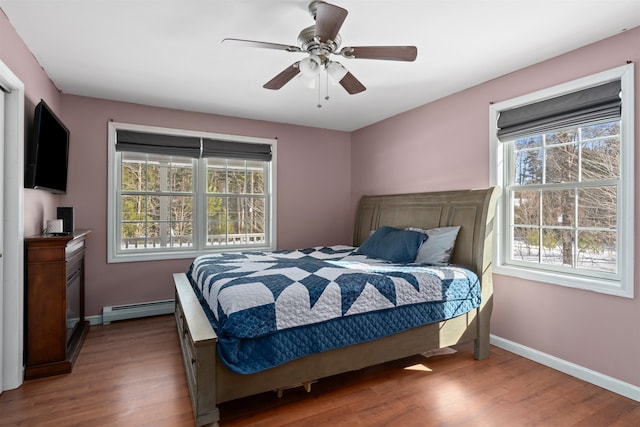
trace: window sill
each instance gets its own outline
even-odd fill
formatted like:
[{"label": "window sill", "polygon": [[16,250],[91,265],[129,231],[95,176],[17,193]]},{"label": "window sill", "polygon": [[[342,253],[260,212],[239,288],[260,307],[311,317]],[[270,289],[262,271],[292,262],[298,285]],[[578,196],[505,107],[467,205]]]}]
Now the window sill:
[{"label": "window sill", "polygon": [[562,286],[577,289],[595,292],[610,295],[628,298],[633,298],[633,282],[629,283],[625,287],[623,281],[616,281],[582,276],[535,270],[519,267],[503,265],[496,265],[493,269],[494,274],[502,275],[549,284]]},{"label": "window sill", "polygon": [[206,254],[251,251],[272,251],[276,249],[266,245],[265,246],[235,247],[228,247],[216,249],[193,250],[177,251],[163,251],[142,253],[110,254],[107,263],[113,263],[138,262],[149,261],[174,260],[192,258]]}]

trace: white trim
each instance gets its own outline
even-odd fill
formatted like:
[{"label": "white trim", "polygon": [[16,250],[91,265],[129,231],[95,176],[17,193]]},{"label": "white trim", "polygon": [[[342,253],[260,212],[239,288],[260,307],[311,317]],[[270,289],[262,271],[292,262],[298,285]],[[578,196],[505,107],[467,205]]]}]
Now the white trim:
[{"label": "white trim", "polygon": [[490,184],[504,186],[505,177],[504,172],[506,159],[504,145],[497,139],[497,121],[500,111],[559,96],[612,81],[620,80],[623,97],[621,136],[621,152],[620,157],[622,174],[621,205],[618,214],[619,248],[617,253],[619,260],[618,280],[600,278],[556,271],[545,271],[506,263],[507,236],[504,232],[507,206],[506,199],[508,192],[504,190],[499,200],[496,216],[496,238],[494,248],[494,273],[546,283],[587,290],[621,297],[634,298],[634,243],[635,239],[634,222],[634,184],[635,180],[634,167],[635,156],[634,151],[634,101],[635,97],[634,80],[634,64],[630,63],[610,70],[515,98],[490,105],[489,111],[490,149]]},{"label": "white trim", "polygon": [[631,384],[581,366],[556,357],[491,334],[490,337],[490,343],[495,346],[564,373],[636,401],[640,402],[640,387]]},{"label": "white trim", "polygon": [[91,326],[98,325],[102,325],[103,323],[103,316],[101,315],[94,315],[90,316],[85,316],[85,320],[88,321]]},{"label": "white trim", "polygon": [[[108,243],[107,262],[111,263],[174,259],[193,258],[204,253],[212,253],[233,250],[275,250],[277,246],[276,222],[276,215],[277,197],[276,193],[277,159],[277,138],[270,138],[254,137],[160,127],[125,123],[108,122],[108,210],[107,239]],[[117,168],[116,161],[116,132],[120,129],[149,133],[158,133],[167,135],[190,136],[200,138],[220,139],[242,143],[258,143],[271,145],[272,159],[268,167],[269,171],[266,184],[266,214],[268,243],[264,245],[248,246],[226,246],[222,248],[201,248],[205,244],[199,241],[199,236],[206,236],[206,223],[197,221],[194,225],[194,248],[172,250],[171,248],[165,248],[134,253],[124,253],[116,251],[119,243],[118,234],[115,228],[118,213],[116,207],[116,182],[120,172]],[[206,180],[206,173],[201,166],[205,160],[199,159],[199,166],[196,170],[199,176],[194,176],[194,189],[195,193],[194,206],[194,211],[202,211],[204,203],[201,196],[200,187]]]},{"label": "white trim", "polygon": [[24,85],[12,71],[0,60],[0,83],[11,92],[5,94],[4,165],[4,211],[3,230],[4,248],[3,261],[4,265],[1,302],[0,313],[2,317],[0,335],[0,359],[2,372],[0,376],[0,391],[18,388],[23,382],[23,329],[24,285],[23,269],[24,257],[23,253],[24,221]]}]

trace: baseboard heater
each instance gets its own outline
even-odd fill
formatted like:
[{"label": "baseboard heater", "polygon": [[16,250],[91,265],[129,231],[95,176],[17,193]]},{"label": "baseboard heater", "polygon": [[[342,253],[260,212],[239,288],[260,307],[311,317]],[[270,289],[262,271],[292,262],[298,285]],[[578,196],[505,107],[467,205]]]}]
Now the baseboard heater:
[{"label": "baseboard heater", "polygon": [[154,316],[174,313],[175,305],[175,300],[171,299],[172,300],[164,300],[132,304],[103,307],[102,324],[108,324],[115,321]]}]

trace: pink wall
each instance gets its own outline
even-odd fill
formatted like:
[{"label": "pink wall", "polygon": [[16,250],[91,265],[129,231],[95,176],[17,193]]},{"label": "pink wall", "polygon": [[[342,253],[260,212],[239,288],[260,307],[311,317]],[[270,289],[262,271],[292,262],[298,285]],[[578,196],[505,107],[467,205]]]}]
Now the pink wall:
[{"label": "pink wall", "polygon": [[[32,124],[35,105],[43,98],[58,115],[60,112],[61,94],[44,72],[32,54],[17,34],[2,11],[0,9],[0,58],[25,85],[25,121]],[[60,197],[49,193],[27,189],[24,194],[25,210],[24,214],[25,236],[28,236],[39,233],[44,229],[47,219],[55,218],[57,205]],[[25,137],[30,138],[30,126],[25,126]]]},{"label": "pink wall", "polygon": [[[628,60],[640,62],[640,29],[636,28],[618,36],[456,94],[358,131],[352,134],[134,105],[60,94],[0,11],[0,58],[25,84],[27,122],[31,122],[34,105],[43,97],[72,130],[68,196],[60,197],[39,191],[25,190],[25,235],[40,232],[46,219],[55,217],[55,206],[74,205],[77,227],[94,229],[88,240],[87,263],[87,314],[96,314],[106,305],[173,298],[171,273],[187,268],[188,260],[106,264],[107,121],[112,118],[117,121],[228,133],[278,138],[278,247],[285,248],[349,242],[353,207],[360,195],[483,187],[489,184],[488,104],[492,101],[500,101],[624,64]],[[631,300],[495,275],[495,303],[492,332],[496,335],[640,386],[640,340],[636,329],[640,319],[640,290],[636,279],[636,298]],[[636,99],[640,98],[640,70],[636,70]]]},{"label": "pink wall", "polygon": [[[352,133],[352,207],[362,194],[376,194],[473,188],[489,185],[489,102],[498,102],[622,65],[629,61],[640,63],[640,27],[608,39],[469,89]],[[640,287],[636,278],[634,300],[494,275],[495,301],[491,330],[493,334],[635,385],[640,386]],[[635,69],[635,100],[640,99],[640,69]],[[640,108],[636,101],[636,141],[640,132]],[[640,234],[640,228],[636,219],[636,235]],[[636,166],[640,154],[636,149]],[[636,198],[636,213],[640,201]],[[636,242],[635,254],[640,253]]]},{"label": "pink wall", "polygon": [[67,95],[63,95],[61,118],[71,131],[68,187],[68,191],[61,201],[63,205],[75,206],[75,227],[93,229],[87,240],[86,273],[86,302],[88,315],[99,314],[103,306],[126,303],[143,302],[173,298],[172,273],[184,271],[188,268],[189,260],[107,264],[107,124],[109,120],[120,122],[260,137],[277,138],[277,240],[279,249],[350,242],[350,229],[352,220],[349,214],[350,186],[350,137],[348,133],[195,113]]},{"label": "pink wall", "polygon": [[350,137],[348,133],[157,108],[60,94],[0,9],[0,59],[25,83],[25,137],[29,139],[34,107],[43,98],[70,129],[71,141],[68,195],[58,196],[42,191],[25,189],[24,232],[26,236],[41,233],[47,220],[56,217],[56,206],[75,206],[75,227],[93,229],[87,240],[86,305],[87,315],[99,314],[103,306],[173,298],[172,272],[186,270],[189,260],[106,264],[107,121],[112,119],[121,122],[272,138],[278,138],[277,202],[277,241],[279,249],[351,242],[351,219],[349,210],[350,192]]}]

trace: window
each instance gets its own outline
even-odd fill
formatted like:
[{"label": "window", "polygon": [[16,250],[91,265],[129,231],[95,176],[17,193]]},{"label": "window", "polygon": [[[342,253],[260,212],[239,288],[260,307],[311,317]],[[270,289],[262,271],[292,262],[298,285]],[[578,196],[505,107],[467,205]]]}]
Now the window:
[{"label": "window", "polygon": [[634,199],[633,192],[634,166],[633,63],[610,71],[490,106],[491,151],[491,183],[503,187],[498,214],[498,235],[494,272],[538,281],[633,298]]},{"label": "window", "polygon": [[228,250],[275,249],[275,140],[234,136],[118,123],[109,123],[109,178],[108,261],[114,262],[193,257],[202,253]]}]

